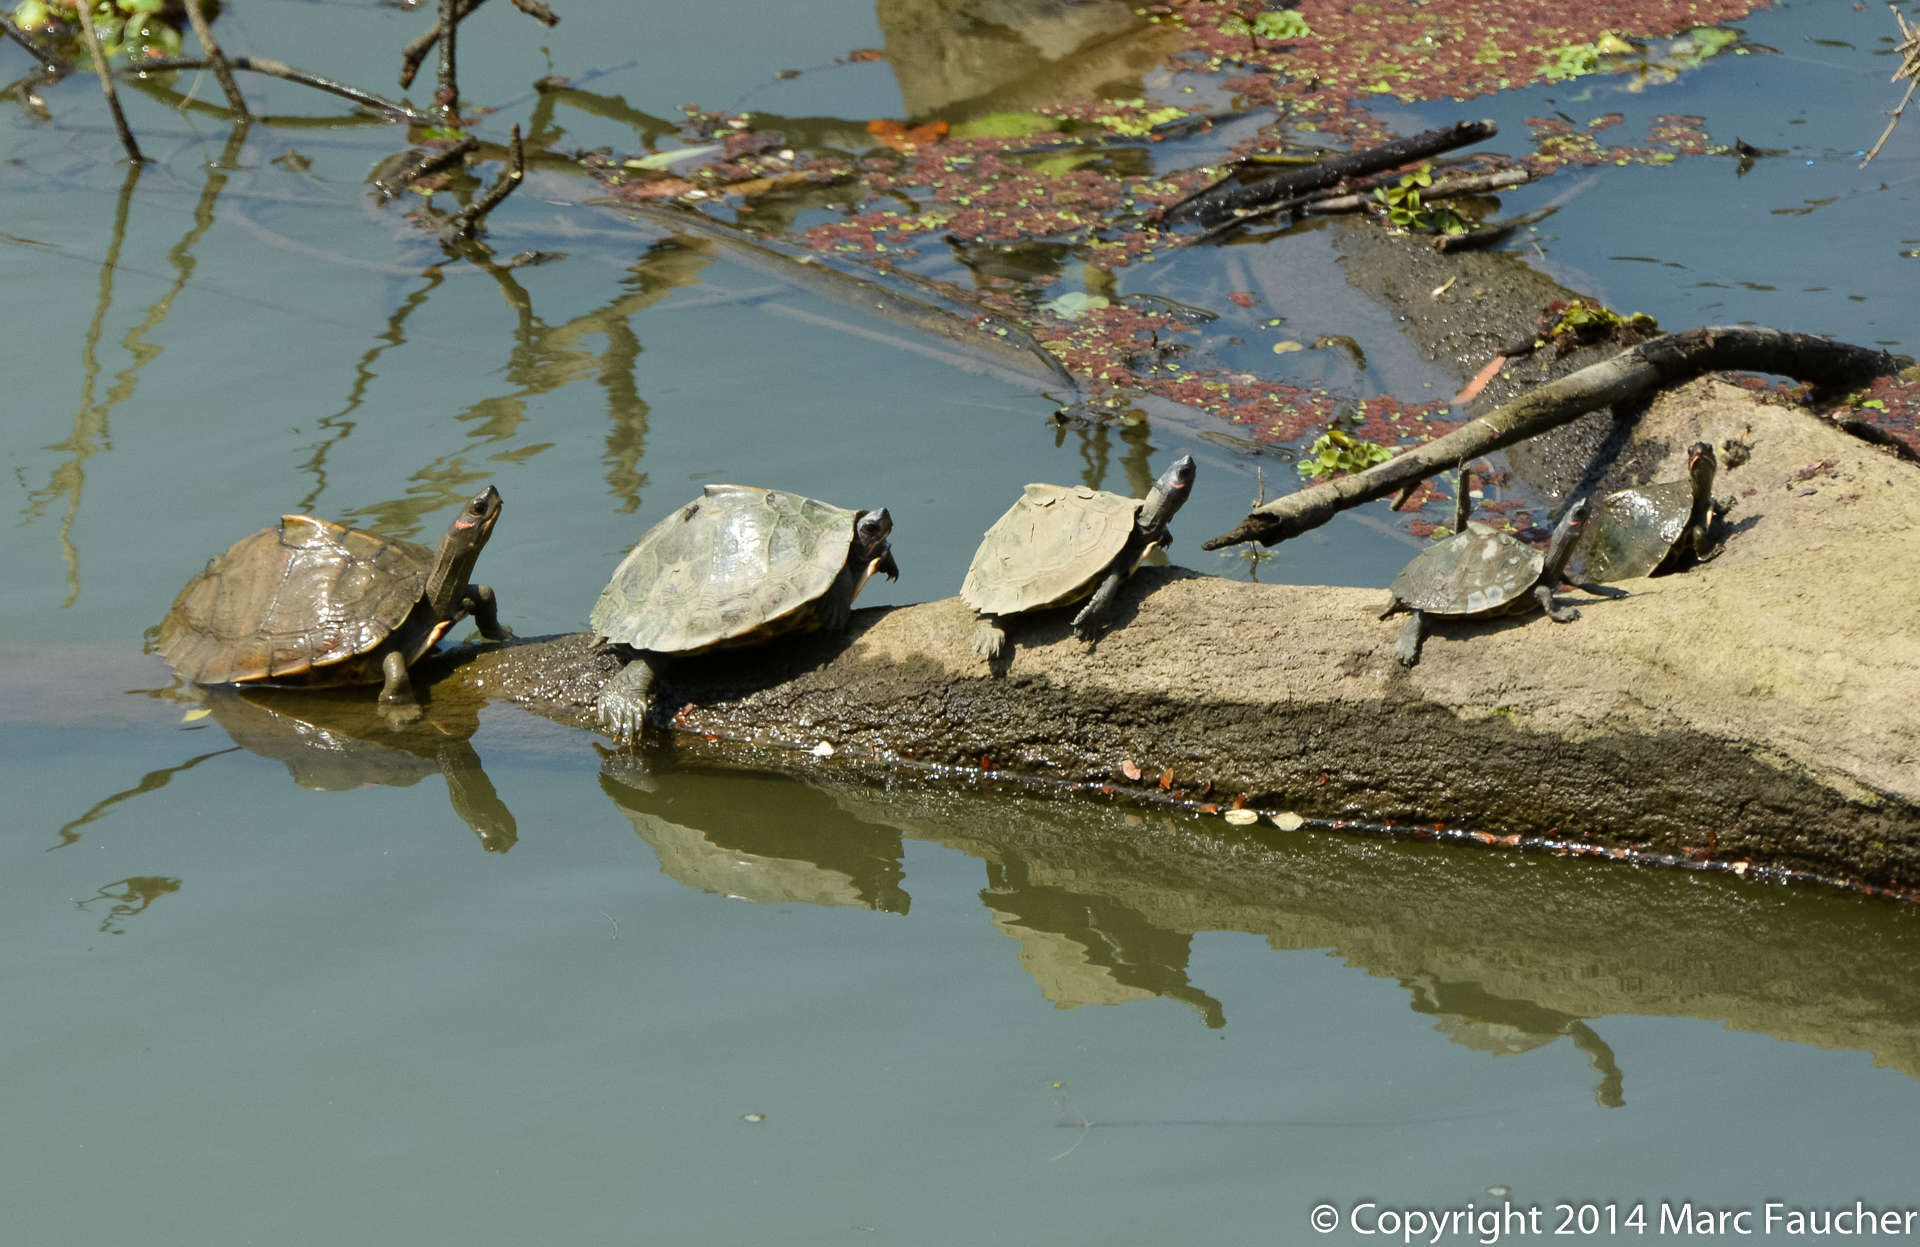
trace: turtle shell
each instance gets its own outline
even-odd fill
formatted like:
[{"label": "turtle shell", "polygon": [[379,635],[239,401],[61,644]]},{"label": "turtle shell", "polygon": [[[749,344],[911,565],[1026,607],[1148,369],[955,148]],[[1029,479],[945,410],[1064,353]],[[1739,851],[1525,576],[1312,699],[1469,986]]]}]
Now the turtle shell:
[{"label": "turtle shell", "polygon": [[963,583],[961,595],[966,604],[985,615],[1006,615],[1066,604],[1088,596],[1133,532],[1141,501],[1082,486],[1070,487],[1037,483],[1027,485],[1022,497],[986,531]]},{"label": "turtle shell", "polygon": [[[279,524],[249,535],[215,558],[183,588],[160,627],[157,650],[181,677],[201,684],[258,683],[344,684],[380,681],[379,663],[365,660],[398,630],[422,599],[435,557],[431,550],[302,515],[286,515]],[[451,620],[412,636],[406,655],[409,664],[432,647]]]},{"label": "turtle shell", "polygon": [[1471,520],[1464,531],[1426,548],[1401,571],[1391,586],[1394,599],[1408,607],[1432,615],[1470,617],[1500,613],[1529,593],[1536,584],[1545,565],[1545,554],[1505,533]]},{"label": "turtle shell", "polygon": [[848,561],[861,513],[794,494],[743,485],[706,485],[702,497],[662,520],[641,537],[613,574],[589,616],[593,631],[613,641],[664,655],[761,642],[786,632],[805,630],[821,623],[818,606]]},{"label": "turtle shell", "polygon": [[1668,557],[1686,530],[1695,495],[1691,481],[1682,480],[1617,491],[1606,498],[1588,524],[1582,551],[1586,578],[1606,582],[1649,575]]}]

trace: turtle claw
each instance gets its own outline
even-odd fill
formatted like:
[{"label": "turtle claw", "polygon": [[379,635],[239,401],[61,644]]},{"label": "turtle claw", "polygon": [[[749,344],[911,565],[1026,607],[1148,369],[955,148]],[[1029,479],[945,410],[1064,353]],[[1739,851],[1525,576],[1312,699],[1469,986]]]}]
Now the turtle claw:
[{"label": "turtle claw", "polygon": [[634,699],[615,693],[610,689],[603,692],[595,704],[595,716],[602,730],[621,744],[631,743],[639,737],[647,720],[649,708],[646,701]]},{"label": "turtle claw", "polygon": [[595,703],[595,717],[603,730],[621,744],[630,743],[640,737],[647,721],[651,707],[651,690],[658,673],[658,659],[643,652],[632,660],[603,687]]},{"label": "turtle claw", "polygon": [[970,637],[971,647],[976,654],[990,662],[999,658],[1003,651],[1007,640],[1006,632],[993,621],[983,618]]}]

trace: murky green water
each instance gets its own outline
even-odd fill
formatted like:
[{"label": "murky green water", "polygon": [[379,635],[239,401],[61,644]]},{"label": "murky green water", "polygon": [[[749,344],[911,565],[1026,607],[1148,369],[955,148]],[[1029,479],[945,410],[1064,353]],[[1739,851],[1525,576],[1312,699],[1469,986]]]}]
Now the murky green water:
[{"label": "murky green water", "polygon": [[[195,717],[140,639],[207,555],[292,508],[431,540],[459,499],[494,481],[507,511],[480,567],[521,634],[574,630],[626,545],[709,480],[746,480],[893,511],[904,576],[866,601],[903,604],[953,593],[979,531],[1029,478],[1137,489],[1182,451],[1202,461],[1174,557],[1201,572],[1245,576],[1245,562],[1196,549],[1239,517],[1257,487],[1252,466],[1186,428],[1056,434],[1045,394],[956,366],[900,327],[579,203],[579,187],[542,171],[491,222],[493,252],[566,251],[566,260],[490,277],[369,204],[361,179],[401,138],[383,126],[255,127],[231,151],[222,122],[135,95],[129,113],[154,163],[129,180],[88,80],[49,89],[50,121],[0,124],[0,281],[8,293],[3,485],[14,520],[0,549],[0,774],[10,809],[0,841],[0,1200],[8,1243],[675,1242],[1123,1243],[1312,1241],[1310,1208],[1538,1206],[1550,1231],[1558,1201],[1663,1209],[1810,1206],[1920,1207],[1911,1162],[1920,1099],[1915,916],[1881,904],[1722,880],[1322,836],[1245,836],[1202,822],[952,787],[837,788],[678,764],[638,775],[581,735],[503,707],[440,706],[417,732],[355,740],[352,705],[308,706],[303,750],[270,717],[295,703],[222,701]],[[1638,99],[1541,90],[1467,106],[1471,115],[1706,112],[1717,135],[1788,150],[1736,178],[1732,159],[1603,172],[1557,215],[1540,259],[1566,280],[1671,323],[1750,320],[1913,350],[1914,120],[1866,174],[1853,168],[1890,104],[1885,12],[1793,5],[1745,25],[1782,55],[1718,62]],[[831,63],[883,38],[872,3],[647,5],[570,0],[550,34],[501,5],[464,38],[467,95],[500,107],[486,137],[533,108],[532,79],[548,72],[662,118],[687,101],[848,122],[902,112],[889,65]],[[1324,238],[1306,232],[1225,278],[1196,259],[1128,272],[1129,288],[1192,301],[1197,290],[1299,288],[1288,332],[1360,337],[1375,377],[1409,398],[1448,381],[1390,335],[1392,317],[1341,286]],[[370,5],[252,2],[221,19],[228,44],[380,87],[421,18]],[[1262,578],[1383,584],[1410,548],[1400,528],[1363,514],[1279,548]],[[632,125],[559,104],[568,143],[638,147]],[[252,80],[249,97],[274,114],[330,110],[293,86]],[[1509,200],[1521,212],[1573,186],[1569,175]],[[0,44],[0,78],[26,72],[23,54]]]}]

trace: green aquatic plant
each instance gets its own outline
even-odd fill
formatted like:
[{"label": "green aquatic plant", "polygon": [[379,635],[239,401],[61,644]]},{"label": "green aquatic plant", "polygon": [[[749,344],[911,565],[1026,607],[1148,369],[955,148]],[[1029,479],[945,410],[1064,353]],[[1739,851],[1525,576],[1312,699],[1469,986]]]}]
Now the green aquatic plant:
[{"label": "green aquatic plant", "polygon": [[[136,60],[150,57],[179,55],[182,44],[180,31],[186,23],[184,7],[176,0],[93,0],[89,9],[105,56]],[[78,5],[75,0],[19,0],[11,12],[14,22],[27,31],[53,36],[63,52],[77,59],[87,55],[79,39]],[[217,4],[208,3],[209,18],[219,10]]]},{"label": "green aquatic plant", "polygon": [[1342,472],[1358,472],[1392,459],[1396,453],[1386,446],[1355,437],[1337,428],[1324,433],[1309,447],[1306,455],[1297,466],[1300,475],[1316,478],[1326,478]]},{"label": "green aquatic plant", "polygon": [[1419,169],[1401,177],[1395,186],[1375,188],[1374,197],[1384,208],[1389,222],[1394,226],[1416,232],[1458,234],[1466,232],[1468,226],[1458,213],[1445,206],[1436,207],[1424,203],[1421,190],[1433,184],[1431,165],[1422,165]]}]

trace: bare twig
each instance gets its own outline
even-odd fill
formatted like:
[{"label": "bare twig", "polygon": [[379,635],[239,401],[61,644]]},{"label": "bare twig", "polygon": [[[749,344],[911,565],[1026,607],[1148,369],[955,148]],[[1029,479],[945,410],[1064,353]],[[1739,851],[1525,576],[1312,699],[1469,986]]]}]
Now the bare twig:
[{"label": "bare twig", "polygon": [[145,160],[128,126],[93,22],[89,4],[83,3],[76,6],[83,34],[104,92],[117,133],[130,159],[138,165]]},{"label": "bare twig", "polygon": [[58,54],[50,48],[42,44],[13,22],[4,12],[0,12],[0,32],[18,43],[40,61],[45,72],[64,73],[64,67]]},{"label": "bare twig", "polygon": [[1902,56],[1902,63],[1890,80],[1896,82],[1903,78],[1912,79],[1898,106],[1892,111],[1888,124],[1876,142],[1863,159],[1860,167],[1865,167],[1879,152],[1896,127],[1901,116],[1920,85],[1920,27],[1909,25],[1899,9],[1891,8],[1901,29],[1902,41],[1896,49]]},{"label": "bare twig", "polygon": [[[350,85],[296,68],[276,60],[258,56],[227,58],[232,69],[281,78],[340,96],[368,108],[385,113],[396,119],[419,123],[430,123],[433,118],[406,105]],[[162,72],[211,69],[212,62],[204,58],[175,57],[150,59],[125,68],[124,72],[140,75]]]},{"label": "bare twig", "polygon": [[[437,22],[404,49],[399,84],[404,88],[410,86],[419,68],[440,37],[442,24]],[[549,27],[558,24],[559,18],[544,4],[536,0],[512,0],[515,7]],[[462,20],[486,0],[458,0],[455,21]]]},{"label": "bare twig", "polygon": [[190,23],[214,70],[228,101],[234,112],[245,118],[249,114],[245,99],[234,79],[226,58],[216,42],[204,12],[204,0],[185,0],[185,6]]},{"label": "bare twig", "polygon": [[1895,372],[1911,360],[1810,335],[1752,326],[1700,327],[1657,338],[1533,390],[1456,430],[1365,471],[1329,481],[1255,508],[1236,529],[1203,543],[1205,550],[1251,541],[1269,545],[1320,526],[1342,510],[1391,495],[1460,462],[1518,442],[1597,409],[1648,395],[1668,384],[1717,369],[1745,369],[1785,375],[1822,384],[1844,384]]},{"label": "bare twig", "polygon": [[[455,52],[458,23],[461,15],[456,11],[466,0],[440,0],[439,39],[440,52],[438,78],[435,94],[435,102],[440,116],[446,124],[453,125],[458,123],[458,95]],[[472,0],[467,6],[469,13],[484,0]]]},{"label": "bare twig", "polygon": [[446,230],[446,236],[455,239],[470,239],[484,217],[509,195],[524,179],[524,155],[520,128],[516,124],[511,131],[508,166],[482,198],[467,206],[453,217]]}]

